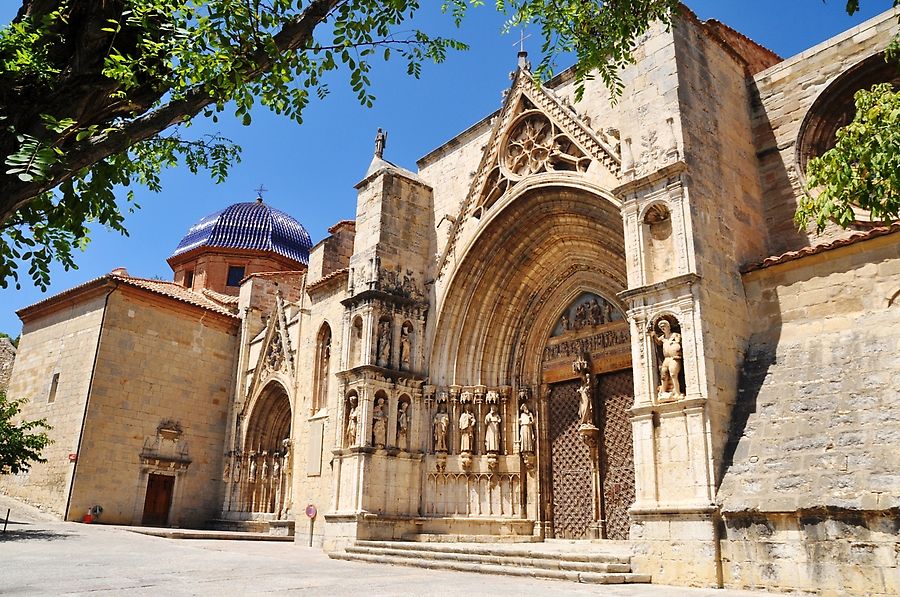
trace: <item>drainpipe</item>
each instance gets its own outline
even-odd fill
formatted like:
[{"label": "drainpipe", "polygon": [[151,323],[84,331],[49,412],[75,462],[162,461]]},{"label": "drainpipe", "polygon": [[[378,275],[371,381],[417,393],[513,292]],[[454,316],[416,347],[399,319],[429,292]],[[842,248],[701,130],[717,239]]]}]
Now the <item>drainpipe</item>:
[{"label": "drainpipe", "polygon": [[77,474],[78,465],[80,461],[82,443],[84,434],[85,424],[89,406],[90,399],[93,389],[93,385],[99,354],[101,340],[103,333],[109,298],[112,293],[118,288],[119,282],[115,280],[109,280],[114,284],[104,298],[103,314],[101,320],[90,377],[88,391],[85,400],[85,404],[76,452],[76,459],[74,465],[71,482],[70,482],[64,516],[64,520],[68,520],[72,497]]}]

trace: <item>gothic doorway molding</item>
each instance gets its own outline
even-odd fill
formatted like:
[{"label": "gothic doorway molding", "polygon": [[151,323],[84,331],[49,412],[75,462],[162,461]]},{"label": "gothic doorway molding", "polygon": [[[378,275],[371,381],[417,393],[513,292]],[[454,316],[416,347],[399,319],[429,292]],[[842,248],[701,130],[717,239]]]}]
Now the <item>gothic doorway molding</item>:
[{"label": "gothic doorway molding", "polygon": [[[439,309],[432,348],[431,377],[437,386],[507,386],[516,391],[524,390],[532,408],[537,408],[538,437],[535,467],[527,485],[528,517],[543,525],[545,537],[553,537],[553,463],[551,459],[549,396],[543,356],[564,309],[586,292],[603,298],[619,315],[615,325],[598,329],[597,334],[615,333],[625,354],[618,363],[603,363],[595,373],[608,374],[619,371],[630,377],[630,329],[621,316],[626,310],[616,295],[627,288],[624,234],[619,203],[583,178],[555,173],[523,181],[507,196],[501,198],[485,212],[476,232],[451,276]],[[629,391],[616,393],[618,399],[616,428],[630,427],[627,410],[633,401],[633,383],[623,377],[617,383]],[[602,449],[587,476],[595,497],[607,495],[600,463]],[[579,376],[558,375],[551,382],[563,382]],[[591,340],[594,334],[588,330],[574,340]],[[625,458],[630,474],[633,480],[633,458]],[[570,533],[571,538],[589,536],[582,530]],[[597,523],[598,513],[589,511],[590,523]],[[599,421],[599,434],[605,430],[605,421]],[[583,457],[573,468],[584,467]],[[557,461],[557,473],[565,466]],[[515,409],[504,416],[515,417]],[[570,371],[572,358],[565,365]]]},{"label": "gothic doorway molding", "polygon": [[226,509],[240,514],[237,518],[252,519],[281,519],[286,517],[290,509],[292,432],[293,410],[289,392],[281,379],[272,378],[266,382],[249,403],[242,423],[240,448],[229,455],[229,463],[226,467],[225,481],[231,481],[231,490],[226,500]]},{"label": "gothic doorway molding", "polygon": [[582,176],[557,173],[537,175],[519,183],[512,192],[498,200],[482,217],[477,232],[467,245],[451,275],[439,309],[432,348],[431,377],[436,384],[537,384],[541,355],[549,329],[567,295],[592,287],[610,298],[626,288],[624,233],[619,202],[608,192]]}]

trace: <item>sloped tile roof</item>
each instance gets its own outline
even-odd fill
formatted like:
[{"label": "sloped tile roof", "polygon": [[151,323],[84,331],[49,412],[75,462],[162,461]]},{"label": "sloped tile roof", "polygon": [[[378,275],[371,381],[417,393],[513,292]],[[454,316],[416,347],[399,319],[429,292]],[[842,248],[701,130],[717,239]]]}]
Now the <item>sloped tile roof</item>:
[{"label": "sloped tile roof", "polygon": [[747,273],[821,253],[894,233],[900,232],[900,222],[889,225],[873,228],[867,231],[857,232],[846,237],[829,242],[807,247],[794,251],[790,251],[777,256],[771,256],[759,262],[751,264],[742,268],[742,273]]}]

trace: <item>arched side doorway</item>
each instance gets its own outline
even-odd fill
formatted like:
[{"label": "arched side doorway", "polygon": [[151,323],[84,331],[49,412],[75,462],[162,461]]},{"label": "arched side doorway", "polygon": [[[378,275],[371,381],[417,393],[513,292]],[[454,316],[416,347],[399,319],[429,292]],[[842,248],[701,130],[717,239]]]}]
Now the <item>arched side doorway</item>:
[{"label": "arched side doorway", "polygon": [[290,399],[284,386],[279,381],[269,381],[249,405],[247,416],[241,430],[243,448],[235,453],[231,479],[233,486],[229,500],[229,511],[241,513],[243,519],[273,520],[286,518],[290,509],[291,491],[291,433],[292,411]]},{"label": "arched side doorway", "polygon": [[[536,415],[537,442],[535,454],[521,454],[521,442],[516,442],[523,468],[530,472],[524,487],[527,516],[542,525],[545,536],[627,538],[627,509],[633,500],[634,472],[628,411],[633,401],[629,328],[616,295],[627,288],[623,226],[618,204],[600,193],[555,182],[529,189],[495,207],[453,274],[437,319],[430,371],[438,389],[448,387],[451,403],[453,388],[480,387],[508,387],[517,398],[503,414],[504,420],[518,421],[522,402]],[[572,371],[572,362],[586,350],[591,361],[590,392],[600,444],[593,453],[579,432],[577,392],[580,376]],[[560,333],[562,313],[570,309],[573,322],[582,303],[590,314],[592,296],[597,298],[596,324]],[[574,464],[587,474],[578,481],[567,474],[571,464],[565,457],[575,452],[588,457]],[[575,514],[561,498],[567,494],[586,507]],[[609,506],[616,500],[621,504],[612,527]],[[569,524],[568,519],[584,515],[584,524]],[[522,431],[510,425],[507,432],[514,437]],[[628,449],[604,447],[608,441]]]}]

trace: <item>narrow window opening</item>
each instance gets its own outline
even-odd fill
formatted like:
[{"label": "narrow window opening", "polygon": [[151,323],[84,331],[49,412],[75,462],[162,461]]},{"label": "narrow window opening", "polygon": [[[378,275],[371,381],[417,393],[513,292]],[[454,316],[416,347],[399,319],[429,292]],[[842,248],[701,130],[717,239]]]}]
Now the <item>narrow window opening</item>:
[{"label": "narrow window opening", "polygon": [[193,285],[194,275],[194,270],[186,270],[184,278],[184,286],[189,289],[192,289]]},{"label": "narrow window opening", "polygon": [[51,403],[55,402],[58,387],[59,377],[59,373],[54,373],[51,381],[49,394],[47,402]]}]

